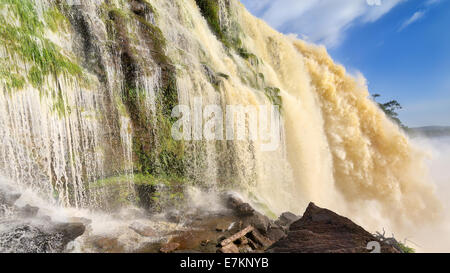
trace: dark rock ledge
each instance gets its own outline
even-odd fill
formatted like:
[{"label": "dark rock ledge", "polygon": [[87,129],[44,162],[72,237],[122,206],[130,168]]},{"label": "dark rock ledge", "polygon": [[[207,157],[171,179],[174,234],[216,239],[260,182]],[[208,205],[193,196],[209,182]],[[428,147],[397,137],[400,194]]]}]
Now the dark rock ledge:
[{"label": "dark rock ledge", "polygon": [[[271,246],[266,252],[275,253],[367,253],[371,251],[367,249],[369,242],[379,242],[374,236],[347,218],[341,216],[329,210],[318,207],[313,203],[310,203],[303,217],[299,220],[291,224],[288,235]],[[381,253],[399,253],[394,247],[380,242],[381,249]]]}]

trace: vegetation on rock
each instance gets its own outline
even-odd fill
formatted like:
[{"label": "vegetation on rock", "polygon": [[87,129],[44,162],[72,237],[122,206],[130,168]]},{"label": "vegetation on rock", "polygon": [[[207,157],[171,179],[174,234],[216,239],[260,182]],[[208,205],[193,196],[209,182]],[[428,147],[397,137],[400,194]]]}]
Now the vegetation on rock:
[{"label": "vegetation on rock", "polygon": [[[171,136],[171,128],[176,119],[171,117],[172,110],[178,103],[178,92],[176,80],[176,72],[170,60],[165,54],[166,41],[161,31],[157,26],[145,19],[156,12],[147,1],[130,0],[132,7],[131,11],[122,10],[115,7],[107,7],[109,16],[106,20],[111,38],[115,42],[113,46],[118,52],[122,52],[120,58],[125,84],[122,91],[122,101],[126,111],[130,116],[133,127],[133,142],[135,183],[138,196],[142,205],[146,207],[155,206],[153,201],[170,197],[167,199],[176,200],[183,196],[183,188],[178,186],[184,182],[184,142],[174,140]],[[148,64],[142,63],[132,35],[126,27],[130,24],[138,26],[138,32],[151,52],[151,56],[161,70],[161,77],[159,87],[155,91],[156,95],[155,102],[156,107],[155,112],[149,115],[145,102],[146,91],[142,89],[143,84],[140,75],[151,73],[148,69]],[[162,181],[165,186],[169,185],[168,190],[160,192],[156,188],[155,181]],[[146,177],[146,183],[140,183],[143,181],[139,177]]]},{"label": "vegetation on rock", "polygon": [[13,63],[6,60],[1,60],[2,64],[0,72],[0,76],[6,83],[8,91],[15,89],[22,89],[25,85],[27,81],[37,88],[42,86],[47,76],[50,75],[56,77],[61,74],[82,77],[82,68],[73,62],[67,57],[61,53],[61,49],[47,38],[44,35],[46,24],[54,31],[59,21],[64,20],[64,16],[55,8],[50,9],[44,15],[46,23],[39,17],[32,0],[0,0],[0,10],[3,11],[0,17],[0,40],[3,47],[8,51],[10,55],[17,56],[22,61],[30,65],[26,78],[23,76],[26,72],[21,64],[17,62]]},{"label": "vegetation on rock", "polygon": [[280,111],[282,107],[282,99],[280,93],[280,89],[275,87],[266,87],[265,89],[265,93],[270,102],[274,105],[279,107]]}]

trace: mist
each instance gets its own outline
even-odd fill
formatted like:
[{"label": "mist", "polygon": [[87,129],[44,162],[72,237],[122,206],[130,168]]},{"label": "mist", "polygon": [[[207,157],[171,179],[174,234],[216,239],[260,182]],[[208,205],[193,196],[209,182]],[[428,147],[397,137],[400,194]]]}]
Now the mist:
[{"label": "mist", "polygon": [[423,228],[418,229],[415,234],[408,238],[407,243],[419,251],[428,252],[450,252],[450,237],[448,236],[450,233],[450,189],[450,136],[446,137],[432,138],[419,137],[412,140],[417,146],[422,148],[428,155],[427,163],[429,168],[431,179],[435,185],[436,193],[443,206],[442,211],[442,217],[440,221]]}]

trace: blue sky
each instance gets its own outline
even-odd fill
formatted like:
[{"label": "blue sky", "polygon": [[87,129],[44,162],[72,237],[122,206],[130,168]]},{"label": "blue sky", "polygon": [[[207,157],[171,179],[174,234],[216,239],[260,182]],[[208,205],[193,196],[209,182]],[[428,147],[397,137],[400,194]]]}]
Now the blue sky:
[{"label": "blue sky", "polygon": [[382,95],[381,101],[395,99],[405,107],[400,113],[402,121],[409,127],[433,125],[450,126],[450,0],[241,0],[253,14],[263,19],[276,29],[286,34],[293,33],[306,40],[325,45],[333,58],[344,66],[351,72],[359,71],[366,77],[371,93],[378,93]]}]

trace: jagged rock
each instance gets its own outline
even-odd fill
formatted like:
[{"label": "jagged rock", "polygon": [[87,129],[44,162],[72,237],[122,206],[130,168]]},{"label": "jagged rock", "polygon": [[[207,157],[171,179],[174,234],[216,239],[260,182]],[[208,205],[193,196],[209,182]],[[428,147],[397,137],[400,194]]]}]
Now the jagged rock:
[{"label": "jagged rock", "polygon": [[129,1],[130,7],[132,11],[136,14],[141,15],[145,15],[147,6],[145,4],[138,0],[131,0],[133,1]]},{"label": "jagged rock", "polygon": [[151,237],[155,236],[156,233],[154,229],[148,226],[146,226],[138,222],[134,222],[128,227],[140,235],[146,237]]},{"label": "jagged rock", "polygon": [[265,249],[272,245],[273,243],[273,242],[258,232],[258,230],[253,230],[249,235],[248,237],[255,242],[259,244],[259,247],[255,248],[258,249]]},{"label": "jagged rock", "polygon": [[166,244],[161,247],[160,252],[165,253],[169,253],[173,252],[179,248],[180,246],[180,244],[179,243],[171,242]]},{"label": "jagged rock", "polygon": [[202,66],[206,75],[207,75],[208,79],[212,85],[216,86],[220,84],[220,79],[218,79],[215,72],[207,65],[206,64],[202,64]]},{"label": "jagged rock", "polygon": [[227,198],[227,206],[237,215],[242,217],[243,216],[252,216],[255,212],[255,211],[249,204],[244,202],[239,198],[235,196],[230,194]]},{"label": "jagged rock", "polygon": [[251,225],[262,233],[267,234],[268,229],[271,223],[270,219],[266,216],[265,216],[258,212],[254,211],[253,215],[244,217],[242,219],[244,226]]},{"label": "jagged rock", "polygon": [[3,231],[0,234],[0,252],[29,253],[52,253],[63,252],[68,243],[83,234],[85,229],[83,224],[77,223],[79,224],[58,224],[54,223],[50,226],[31,223],[15,222],[4,223]]},{"label": "jagged rock", "polygon": [[[377,241],[374,236],[347,218],[341,216],[329,210],[317,207],[314,203],[310,203],[303,217],[291,225],[287,236],[274,244],[266,252],[279,253],[368,253],[367,244],[372,241]],[[382,253],[396,253],[397,251],[389,246],[382,244]]]},{"label": "jagged rock", "polygon": [[52,228],[53,231],[59,234],[62,234],[64,243],[66,244],[80,236],[84,233],[86,229],[84,224],[82,223],[61,223],[54,225]]},{"label": "jagged rock", "polygon": [[302,217],[299,217],[296,215],[290,212],[285,212],[281,214],[279,218],[275,223],[280,225],[283,226],[288,227],[294,222],[300,219]]},{"label": "jagged rock", "polygon": [[233,211],[236,216],[240,218],[243,226],[248,226],[250,225],[257,229],[264,234],[266,234],[271,223],[271,220],[266,216],[256,211],[250,204],[246,203],[236,196],[230,193],[226,198],[226,203],[227,207]]},{"label": "jagged rock", "polygon": [[270,227],[267,233],[267,236],[271,241],[276,242],[283,238],[287,235],[287,233],[282,227],[278,226],[272,226],[274,227]]},{"label": "jagged rock", "polygon": [[19,216],[26,218],[28,218],[35,217],[37,214],[40,208],[32,206],[28,204],[27,205],[21,208],[18,208],[18,212]]}]

